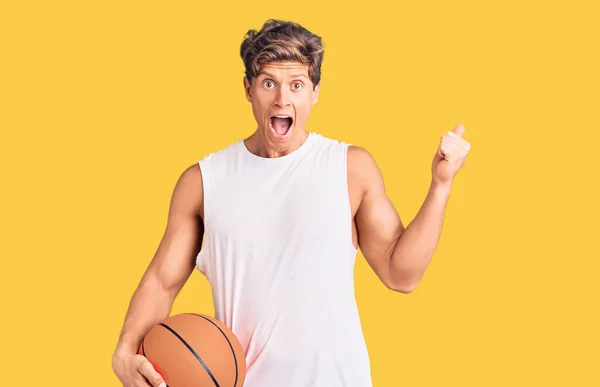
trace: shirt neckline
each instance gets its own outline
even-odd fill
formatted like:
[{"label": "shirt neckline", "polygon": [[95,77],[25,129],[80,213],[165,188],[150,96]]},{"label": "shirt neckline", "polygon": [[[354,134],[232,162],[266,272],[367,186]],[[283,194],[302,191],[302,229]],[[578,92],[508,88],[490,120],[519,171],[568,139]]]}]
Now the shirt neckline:
[{"label": "shirt neckline", "polygon": [[250,159],[256,162],[269,163],[280,163],[297,158],[303,154],[309,149],[311,144],[313,143],[317,133],[308,132],[308,136],[306,140],[295,150],[285,155],[278,157],[271,158],[259,156],[253,153],[247,148],[245,143],[243,139],[238,141],[238,147],[243,154]]}]

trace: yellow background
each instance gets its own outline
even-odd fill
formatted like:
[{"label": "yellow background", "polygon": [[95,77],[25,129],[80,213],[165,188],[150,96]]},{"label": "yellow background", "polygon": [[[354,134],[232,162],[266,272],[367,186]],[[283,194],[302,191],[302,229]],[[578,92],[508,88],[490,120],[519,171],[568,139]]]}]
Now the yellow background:
[{"label": "yellow background", "polygon": [[[181,171],[206,155],[250,134],[255,127],[250,105],[244,98],[239,47],[246,31],[273,17],[296,21],[323,37],[326,47],[320,100],[313,111],[307,129],[369,149],[382,169],[390,196],[406,225],[417,214],[428,189],[431,161],[441,136],[460,122],[466,126],[465,138],[473,145],[468,160],[456,177],[438,250],[419,287],[408,296],[385,289],[359,254],[356,266],[357,298],[371,359],[374,386],[600,386],[599,326],[598,171],[600,88],[598,49],[600,11],[596,2],[484,2],[478,1],[329,4],[314,1],[292,2],[227,2],[7,1],[0,6],[1,249],[2,339],[2,385],[118,386],[111,369],[111,357],[130,298],[163,233],[172,189]],[[196,270],[176,300],[173,313],[192,311],[213,314],[209,282]]]}]

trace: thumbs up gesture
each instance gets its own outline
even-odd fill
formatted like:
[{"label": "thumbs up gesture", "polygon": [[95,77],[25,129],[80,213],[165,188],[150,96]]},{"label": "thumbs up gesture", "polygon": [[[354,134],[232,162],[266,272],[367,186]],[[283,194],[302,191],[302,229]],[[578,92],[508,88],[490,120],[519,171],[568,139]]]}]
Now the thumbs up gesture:
[{"label": "thumbs up gesture", "polygon": [[432,168],[432,173],[433,183],[441,185],[450,185],[453,179],[465,161],[471,146],[467,141],[462,138],[465,130],[465,125],[459,124],[451,131],[449,131],[441,137],[441,141],[433,161]]}]

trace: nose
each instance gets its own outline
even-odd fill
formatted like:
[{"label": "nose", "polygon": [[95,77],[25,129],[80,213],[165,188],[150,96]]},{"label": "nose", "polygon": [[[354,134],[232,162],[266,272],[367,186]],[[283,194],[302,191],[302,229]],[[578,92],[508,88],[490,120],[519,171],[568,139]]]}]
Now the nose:
[{"label": "nose", "polygon": [[276,97],[275,104],[280,108],[284,108],[290,105],[290,91],[284,88],[279,88],[279,90]]}]

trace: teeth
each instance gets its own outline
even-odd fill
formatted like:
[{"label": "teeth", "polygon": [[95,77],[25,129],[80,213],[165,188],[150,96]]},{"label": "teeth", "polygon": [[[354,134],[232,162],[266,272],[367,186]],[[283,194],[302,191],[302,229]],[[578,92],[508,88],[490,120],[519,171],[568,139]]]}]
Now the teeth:
[{"label": "teeth", "polygon": [[288,116],[276,116],[274,117],[281,118],[291,118]]}]

